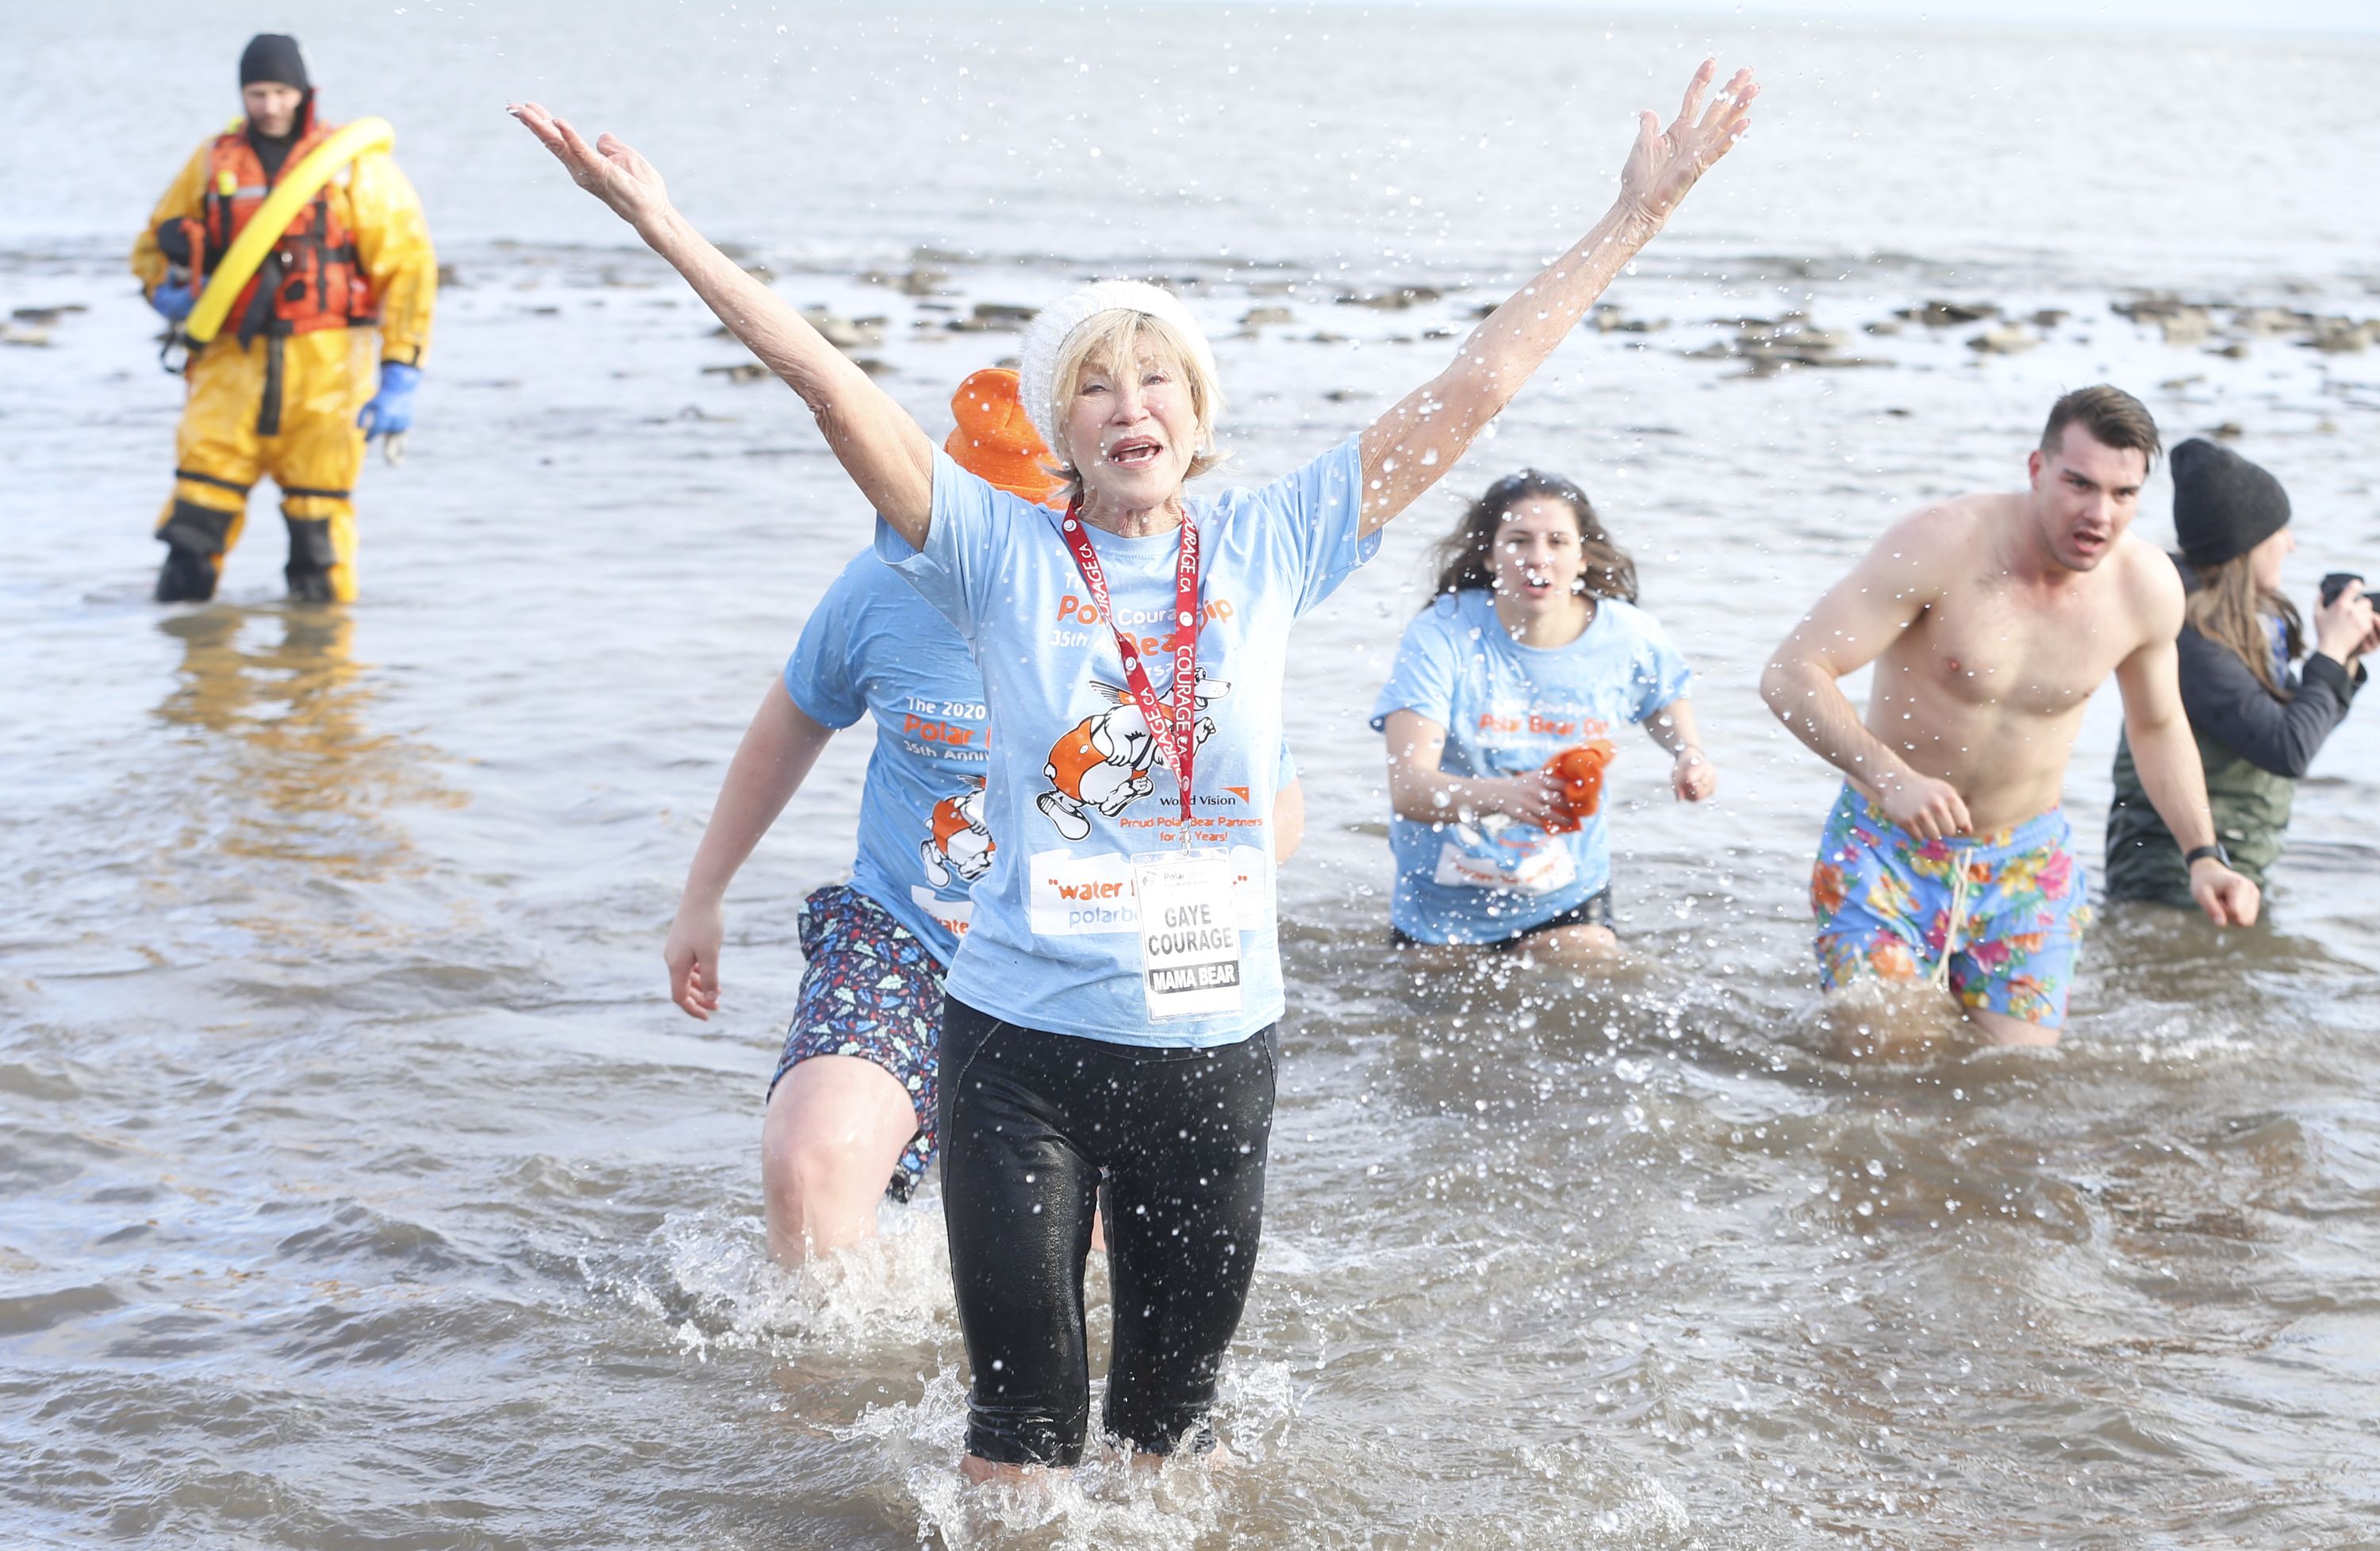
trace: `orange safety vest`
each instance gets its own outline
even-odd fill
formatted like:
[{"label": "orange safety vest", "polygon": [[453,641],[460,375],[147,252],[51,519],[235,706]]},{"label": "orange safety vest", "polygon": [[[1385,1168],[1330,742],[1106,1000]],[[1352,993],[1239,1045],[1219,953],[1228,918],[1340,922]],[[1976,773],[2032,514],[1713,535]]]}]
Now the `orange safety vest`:
[{"label": "orange safety vest", "polygon": [[[375,322],[378,298],[358,259],[355,239],[326,184],[290,223],[278,245],[237,297],[229,313],[243,345],[258,335],[288,335]],[[211,145],[200,218],[183,223],[189,236],[195,287],[202,288],[207,275],[271,192],[272,183],[243,126],[220,136]],[[295,166],[337,127],[314,122],[311,101],[305,105],[299,136],[281,165]]]}]

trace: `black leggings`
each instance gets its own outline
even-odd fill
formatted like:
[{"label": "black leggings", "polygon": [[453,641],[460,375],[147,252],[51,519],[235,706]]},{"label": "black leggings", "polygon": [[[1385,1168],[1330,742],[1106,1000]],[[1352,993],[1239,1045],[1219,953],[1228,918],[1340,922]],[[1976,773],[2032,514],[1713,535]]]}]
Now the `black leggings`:
[{"label": "black leggings", "polygon": [[1032,1030],[946,999],[940,1050],[940,1100],[945,1211],[957,1306],[971,1369],[968,1452],[997,1463],[1075,1465],[1083,1453],[1089,1404],[1082,1283],[1101,1169],[1107,1172],[1106,1235],[1113,1296],[1113,1343],[1103,1427],[1142,1451],[1166,1453],[1211,1410],[1220,1362],[1241,1316],[1257,1249],[1275,1084],[1275,1030],[1271,1025],[1234,1046],[1201,1049],[1149,1048]]}]

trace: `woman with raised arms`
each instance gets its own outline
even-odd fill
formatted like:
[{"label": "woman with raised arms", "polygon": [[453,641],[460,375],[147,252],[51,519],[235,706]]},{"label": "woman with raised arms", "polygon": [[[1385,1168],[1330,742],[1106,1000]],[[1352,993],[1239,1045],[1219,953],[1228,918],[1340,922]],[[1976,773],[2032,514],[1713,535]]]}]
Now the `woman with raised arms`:
[{"label": "woman with raised arms", "polygon": [[983,674],[990,731],[985,815],[999,842],[948,976],[940,1057],[945,1211],[959,1314],[971,1370],[966,1474],[977,1481],[1079,1460],[1089,1422],[1082,1285],[1097,1190],[1105,1169],[1114,1326],[1104,1430],[1149,1456],[1213,1445],[1206,1421],[1251,1278],[1260,1225],[1281,998],[1268,826],[1278,765],[1290,627],[1377,550],[1378,530],[1446,473],[1744,128],[1756,86],[1741,71],[1714,98],[1706,61],[1667,131],[1645,112],[1610,208],[1575,245],[1477,326],[1451,364],[1359,434],[1265,488],[1190,497],[1184,483],[1213,467],[1221,395],[1206,340],[1179,301],[1152,286],[1107,281],[1062,299],[1036,317],[1020,350],[1021,394],[1064,479],[1064,515],[996,490],[945,457],[906,413],[781,298],[706,240],[672,207],[659,172],[611,135],[592,144],[533,103],[513,110],[578,182],[631,224],[757,357],[797,392],[879,521],[878,551],[959,629]]},{"label": "woman with raised arms", "polygon": [[[809,893],[797,924],[805,967],[797,1004],[766,1093],[761,1147],[764,1212],[771,1256],[789,1267],[873,1236],[880,1196],[907,1203],[928,1172],[936,1152],[938,1054],[944,973],[971,918],[971,883],[988,870],[997,843],[980,811],[989,754],[982,682],[965,642],[947,620],[869,550],[861,550],[827,588],[747,730],[715,801],[663,950],[673,1000],[703,1021],[720,1010],[725,895],[737,872],[796,792],[836,730],[872,718],[876,738],[861,795],[856,849],[849,878]],[[1019,405],[1015,371],[987,368],[968,375],[951,400],[957,421],[944,451],[966,471],[1027,501],[1044,502],[1057,491],[1046,448]],[[1303,796],[1287,746],[1282,747],[1270,833],[1277,863],[1288,860],[1304,830]]]}]

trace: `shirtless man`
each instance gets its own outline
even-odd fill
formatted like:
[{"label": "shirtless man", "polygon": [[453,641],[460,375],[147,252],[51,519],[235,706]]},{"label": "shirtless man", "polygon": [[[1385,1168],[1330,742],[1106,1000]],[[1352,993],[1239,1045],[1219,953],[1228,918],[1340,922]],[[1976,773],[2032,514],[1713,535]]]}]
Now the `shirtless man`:
[{"label": "shirtless man", "polygon": [[[1762,676],[1763,696],[1789,730],[1847,776],[1820,846],[1811,886],[1822,979],[1830,992],[1858,978],[1933,979],[1953,992],[1973,1024],[1995,1043],[2048,1045],[2058,1039],[2080,931],[2088,917],[2086,882],[2060,805],[2063,776],[2088,698],[2112,671],[2123,698],[2126,731],[2150,799],[2188,855],[2192,899],[2217,926],[2252,924],[2260,903],[2255,885],[2229,868],[2213,828],[2204,778],[2177,685],[2176,645],[2184,597],[2172,563],[2128,531],[2159,438],[2149,411],[2131,396],[2105,384],[2070,392],[2054,406],[2022,492],[1961,496],[1898,520],[1777,650]],[[1877,664],[1864,723],[1837,682],[1874,660]]]}]

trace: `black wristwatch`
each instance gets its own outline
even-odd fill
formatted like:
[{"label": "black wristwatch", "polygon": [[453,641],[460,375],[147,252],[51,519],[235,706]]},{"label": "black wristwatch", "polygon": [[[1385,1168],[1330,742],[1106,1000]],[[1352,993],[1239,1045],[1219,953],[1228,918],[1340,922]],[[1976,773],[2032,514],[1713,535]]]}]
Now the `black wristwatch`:
[{"label": "black wristwatch", "polygon": [[2184,855],[2185,868],[2192,867],[2199,859],[2213,858],[2228,868],[2229,862],[2228,852],[2220,842],[2216,842],[2191,849]]}]

